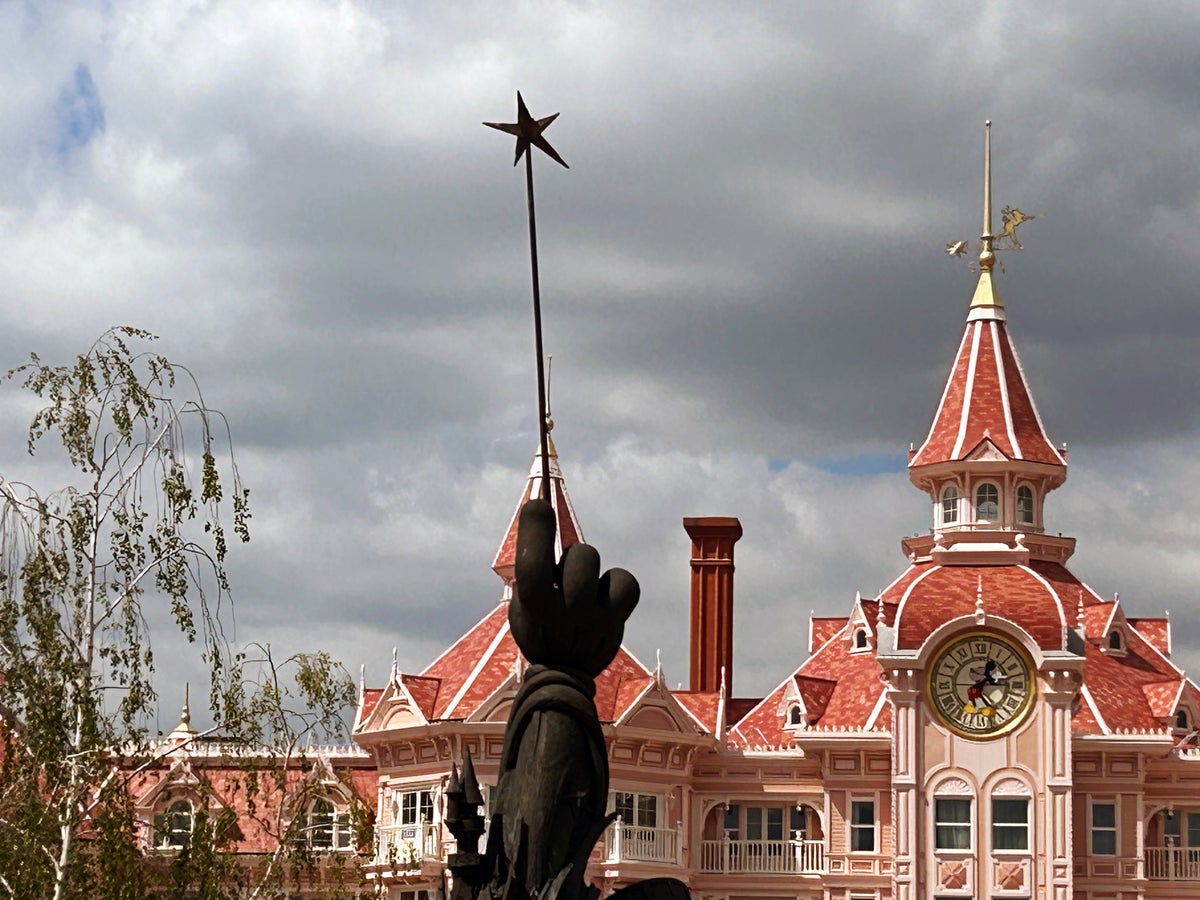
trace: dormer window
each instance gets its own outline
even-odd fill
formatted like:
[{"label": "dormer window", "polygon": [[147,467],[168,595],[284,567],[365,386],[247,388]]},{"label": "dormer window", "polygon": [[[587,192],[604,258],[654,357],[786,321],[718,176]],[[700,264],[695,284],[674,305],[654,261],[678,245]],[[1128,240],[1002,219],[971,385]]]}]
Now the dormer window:
[{"label": "dormer window", "polygon": [[999,492],[997,486],[991,483],[985,483],[978,486],[975,493],[976,521],[986,523],[993,523],[999,521]]},{"label": "dormer window", "polygon": [[193,826],[193,811],[191,803],[185,799],[179,799],[170,804],[162,815],[155,818],[155,846],[160,849],[182,849],[190,843]]},{"label": "dormer window", "polygon": [[853,639],[853,647],[857,650],[867,649],[869,645],[866,629],[860,628],[855,631]]},{"label": "dormer window", "polygon": [[1033,491],[1028,485],[1021,485],[1017,491],[1016,504],[1017,520],[1019,524],[1031,525],[1034,524],[1034,496]]},{"label": "dormer window", "polygon": [[312,801],[307,811],[305,830],[305,844],[315,850],[342,850],[351,849],[352,830],[347,813],[339,810],[330,799],[317,798]]},{"label": "dormer window", "polygon": [[797,726],[802,724],[802,715],[799,705],[792,705],[788,710],[788,725]]},{"label": "dormer window", "polygon": [[942,494],[941,503],[941,520],[942,524],[952,524],[958,522],[958,506],[959,494],[956,486],[950,485],[945,488]]},{"label": "dormer window", "polygon": [[1186,709],[1180,707],[1175,714],[1175,721],[1174,725],[1175,729],[1184,731],[1191,730],[1190,717]]},{"label": "dormer window", "polygon": [[1109,633],[1108,640],[1108,646],[1110,650],[1124,650],[1124,642],[1122,633],[1119,629],[1115,629]]}]

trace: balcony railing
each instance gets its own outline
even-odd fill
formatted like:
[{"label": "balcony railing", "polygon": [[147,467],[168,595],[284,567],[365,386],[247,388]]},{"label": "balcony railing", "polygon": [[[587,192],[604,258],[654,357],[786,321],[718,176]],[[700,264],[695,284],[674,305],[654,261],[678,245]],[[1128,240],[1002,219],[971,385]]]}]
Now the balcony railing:
[{"label": "balcony railing", "polygon": [[1200,847],[1163,847],[1147,848],[1145,852],[1146,868],[1146,878],[1157,880],[1200,881]]},{"label": "balcony railing", "polygon": [[701,842],[700,871],[728,873],[801,874],[821,874],[825,872],[825,864],[823,840],[707,840]]},{"label": "balcony railing", "polygon": [[677,831],[673,829],[629,825],[618,819],[605,831],[604,856],[606,863],[617,863],[625,861],[654,862],[679,864],[679,837]]},{"label": "balcony railing", "polygon": [[420,869],[423,859],[441,859],[440,825],[427,823],[422,824],[379,826],[377,861],[404,870]]}]

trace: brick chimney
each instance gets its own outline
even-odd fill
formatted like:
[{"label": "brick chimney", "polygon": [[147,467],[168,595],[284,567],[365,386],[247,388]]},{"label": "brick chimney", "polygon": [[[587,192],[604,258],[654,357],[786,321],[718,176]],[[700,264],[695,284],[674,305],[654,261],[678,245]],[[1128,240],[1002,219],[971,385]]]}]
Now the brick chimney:
[{"label": "brick chimney", "polygon": [[734,545],[744,532],[737,517],[711,516],[682,519],[684,527],[692,541],[691,564],[690,654],[690,691],[718,692],[723,669],[726,695],[731,696],[733,664],[733,595]]}]

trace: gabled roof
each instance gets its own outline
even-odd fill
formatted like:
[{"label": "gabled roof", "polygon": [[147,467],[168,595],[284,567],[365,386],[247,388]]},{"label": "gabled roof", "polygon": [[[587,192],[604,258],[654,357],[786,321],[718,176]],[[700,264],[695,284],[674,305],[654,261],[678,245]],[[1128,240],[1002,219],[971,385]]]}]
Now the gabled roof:
[{"label": "gabled roof", "polygon": [[1065,467],[1066,461],[1046,435],[1006,326],[1004,309],[991,281],[991,272],[984,271],[981,276],[963,336],[927,437],[908,463],[910,468],[966,459],[986,441],[1007,459],[1029,461]]},{"label": "gabled roof", "polygon": [[[562,551],[571,544],[583,542],[584,538],[567,491],[553,440],[548,437],[548,471],[551,484],[550,501],[558,519],[555,553],[556,558],[561,558]],[[539,447],[535,455],[526,484],[517,503],[508,527],[497,551],[492,567],[503,580],[507,589],[513,585],[516,553],[517,528],[520,510],[527,501],[540,496],[542,484],[542,459]]]},{"label": "gabled roof", "polygon": [[[501,601],[419,675],[397,674],[392,687],[382,689],[383,697],[377,689],[363,690],[358,721],[372,731],[371,712],[382,706],[393,691],[403,689],[429,722],[471,719],[498,691],[512,686],[514,677],[526,664],[511,634],[507,618],[508,601]],[[621,719],[654,681],[653,674],[622,646],[613,662],[596,678],[596,707],[602,722],[614,722]],[[363,712],[369,703],[371,710]]]}]

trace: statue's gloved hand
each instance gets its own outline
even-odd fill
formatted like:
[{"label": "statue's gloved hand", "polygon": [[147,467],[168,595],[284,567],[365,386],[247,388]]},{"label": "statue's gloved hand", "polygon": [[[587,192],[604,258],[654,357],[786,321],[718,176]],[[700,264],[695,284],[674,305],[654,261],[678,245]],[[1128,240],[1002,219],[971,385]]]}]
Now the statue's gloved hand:
[{"label": "statue's gloved hand", "polygon": [[554,560],[556,518],[550,503],[537,499],[528,501],[520,512],[515,570],[516,586],[509,610],[510,625],[516,642],[530,663],[578,668],[595,678],[616,656],[622,640],[624,625],[639,600],[640,588],[633,574],[617,567],[600,575],[600,556],[593,547],[580,543],[567,547],[560,561]]}]

